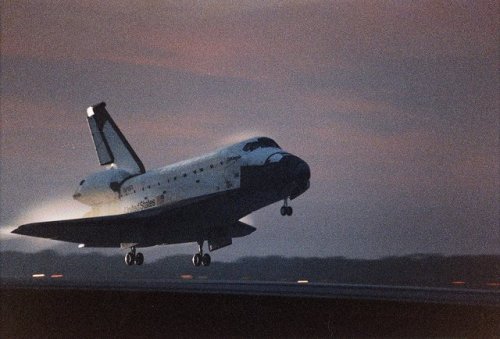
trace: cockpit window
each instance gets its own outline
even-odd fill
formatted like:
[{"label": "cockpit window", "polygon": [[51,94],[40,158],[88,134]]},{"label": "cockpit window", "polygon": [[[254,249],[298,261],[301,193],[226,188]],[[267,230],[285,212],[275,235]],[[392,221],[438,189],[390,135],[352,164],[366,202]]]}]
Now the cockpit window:
[{"label": "cockpit window", "polygon": [[263,137],[264,138],[258,138],[257,141],[247,143],[243,148],[244,151],[252,151],[258,148],[276,148],[280,149],[279,145],[273,140],[272,139]]}]

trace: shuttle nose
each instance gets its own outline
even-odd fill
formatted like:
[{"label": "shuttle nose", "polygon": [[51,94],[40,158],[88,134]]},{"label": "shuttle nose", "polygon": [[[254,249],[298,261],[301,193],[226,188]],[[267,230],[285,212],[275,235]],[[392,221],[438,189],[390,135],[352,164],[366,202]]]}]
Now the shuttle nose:
[{"label": "shuttle nose", "polygon": [[296,156],[292,155],[287,155],[280,161],[286,169],[287,177],[286,181],[295,184],[295,188],[292,193],[290,197],[295,197],[306,191],[309,187],[309,182],[311,175],[310,167],[305,161]]},{"label": "shuttle nose", "polygon": [[308,165],[305,161],[301,160],[300,160],[294,171],[294,177],[300,182],[306,182],[310,180],[311,174],[310,169]]}]

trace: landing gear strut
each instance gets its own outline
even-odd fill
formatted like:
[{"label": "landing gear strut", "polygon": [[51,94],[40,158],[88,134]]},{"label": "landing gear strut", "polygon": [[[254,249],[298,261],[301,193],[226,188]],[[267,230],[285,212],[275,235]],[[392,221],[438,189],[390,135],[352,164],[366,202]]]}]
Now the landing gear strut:
[{"label": "landing gear strut", "polygon": [[203,254],[203,245],[204,241],[199,241],[198,244],[199,248],[199,252],[195,254],[192,258],[192,262],[194,266],[198,267],[201,265],[205,266],[209,266],[211,262],[211,258],[209,254]]},{"label": "landing gear strut", "polygon": [[130,252],[126,254],[125,259],[125,263],[130,266],[134,264],[138,265],[142,265],[144,261],[144,255],[140,252],[136,253],[136,249],[135,246],[132,246]]},{"label": "landing gear strut", "polygon": [[284,204],[281,208],[280,210],[280,214],[283,216],[288,215],[286,216],[291,216],[293,214],[293,210],[291,206],[288,206],[288,198],[285,198],[284,200]]}]

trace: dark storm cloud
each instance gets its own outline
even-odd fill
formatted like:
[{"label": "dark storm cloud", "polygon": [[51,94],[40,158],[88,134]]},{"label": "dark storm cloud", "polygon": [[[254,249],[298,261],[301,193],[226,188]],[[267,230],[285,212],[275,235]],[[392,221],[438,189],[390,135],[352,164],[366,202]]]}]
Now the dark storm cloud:
[{"label": "dark storm cloud", "polygon": [[495,13],[499,12],[497,2],[291,2],[156,2],[125,4],[118,0],[104,3],[44,1],[2,3],[2,134],[1,217],[6,223],[44,199],[70,195],[79,179],[97,169],[94,151],[86,127],[84,108],[104,99],[112,115],[149,168],[162,165],[211,150],[229,136],[250,131],[272,136],[285,148],[309,161],[314,177],[311,189],[294,204],[294,219],[278,219],[275,206],[253,214],[253,222],[260,230],[233,245],[224,255],[257,254],[374,256],[420,252],[466,253],[498,252],[500,241],[498,218],[498,29]]}]

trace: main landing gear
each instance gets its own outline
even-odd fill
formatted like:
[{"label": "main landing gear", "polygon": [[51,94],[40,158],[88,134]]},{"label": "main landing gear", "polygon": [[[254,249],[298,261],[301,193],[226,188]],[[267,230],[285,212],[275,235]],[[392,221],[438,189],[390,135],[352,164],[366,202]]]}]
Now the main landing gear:
[{"label": "main landing gear", "polygon": [[135,246],[132,246],[130,252],[126,254],[125,259],[125,263],[130,266],[134,264],[138,265],[142,265],[144,261],[144,255],[140,252],[136,253],[136,249]]},{"label": "main landing gear", "polygon": [[281,208],[280,210],[280,214],[283,216],[288,215],[286,216],[291,216],[293,214],[293,210],[291,206],[288,206],[288,198],[285,198],[284,200],[284,204]]},{"label": "main landing gear", "polygon": [[205,266],[209,266],[211,262],[211,258],[209,254],[203,254],[203,241],[199,241],[198,243],[199,247],[199,252],[195,254],[192,258],[192,262],[194,266],[198,267],[201,265]]}]

